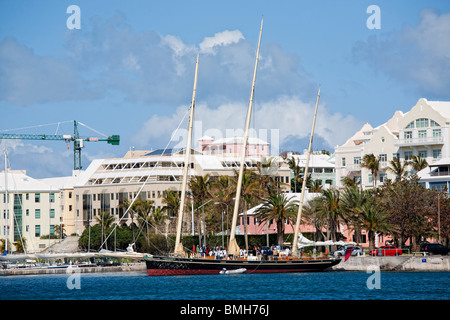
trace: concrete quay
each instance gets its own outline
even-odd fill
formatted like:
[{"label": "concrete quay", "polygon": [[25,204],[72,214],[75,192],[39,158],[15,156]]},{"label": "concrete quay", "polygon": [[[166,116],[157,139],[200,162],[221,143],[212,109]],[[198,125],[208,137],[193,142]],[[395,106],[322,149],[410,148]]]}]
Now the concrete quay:
[{"label": "concrete quay", "polygon": [[351,256],[348,260],[344,262],[344,258],[338,265],[332,267],[331,270],[336,271],[365,271],[372,270],[376,267],[383,271],[450,271],[450,256],[435,255],[431,256],[401,255],[403,256],[388,256],[384,257],[370,256]]},{"label": "concrete quay", "polygon": [[55,274],[66,274],[78,272],[81,273],[89,273],[122,272],[146,272],[146,267],[145,263],[133,263],[131,264],[124,264],[117,266],[110,266],[80,267],[74,266],[63,268],[16,268],[6,269],[0,270],[0,276],[17,276],[32,275]]}]

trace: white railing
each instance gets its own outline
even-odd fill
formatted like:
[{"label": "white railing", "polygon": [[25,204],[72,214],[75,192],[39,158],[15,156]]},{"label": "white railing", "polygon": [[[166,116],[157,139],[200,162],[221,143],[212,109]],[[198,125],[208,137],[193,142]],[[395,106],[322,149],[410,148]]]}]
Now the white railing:
[{"label": "white railing", "polygon": [[396,141],[395,142],[395,146],[402,146],[423,145],[443,144],[444,140],[442,136],[438,136],[436,137],[426,137],[420,138],[400,139]]}]

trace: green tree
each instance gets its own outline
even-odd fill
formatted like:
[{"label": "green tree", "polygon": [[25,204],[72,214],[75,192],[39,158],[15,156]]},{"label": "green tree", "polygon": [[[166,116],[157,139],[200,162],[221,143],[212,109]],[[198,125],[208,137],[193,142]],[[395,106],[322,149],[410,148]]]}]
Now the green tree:
[{"label": "green tree", "polygon": [[380,164],[380,159],[373,154],[367,154],[365,155],[364,155],[361,163],[361,167],[366,168],[371,172],[373,180],[373,186],[375,189],[376,185],[376,182],[379,170]]},{"label": "green tree", "polygon": [[[189,187],[192,193],[193,200],[197,211],[199,236],[199,244],[201,245],[202,241],[201,240],[201,234],[205,237],[206,231],[206,224],[203,205],[210,199],[210,192],[209,194],[211,183],[210,174],[203,175],[205,176],[197,175],[191,177],[189,183]],[[200,219],[200,213],[198,208],[202,207],[202,219]],[[203,221],[203,233],[201,226]]]},{"label": "green tree", "polygon": [[410,164],[411,164],[413,168],[416,172],[420,171],[428,166],[428,164],[427,160],[419,155],[415,156],[412,156]]},{"label": "green tree", "polygon": [[[109,210],[105,210],[107,211],[99,211],[99,215],[95,216],[95,221],[101,226],[102,234],[102,244],[103,242],[103,241],[106,237],[106,232],[109,227],[113,224],[114,220],[115,220],[113,216],[111,216]],[[108,245],[105,241],[106,249],[108,249]]]},{"label": "green tree", "polygon": [[376,200],[382,210],[386,211],[389,215],[388,222],[396,227],[391,233],[394,237],[398,247],[402,247],[405,243],[407,239],[411,239],[412,248],[417,251],[422,237],[427,237],[433,233],[433,229],[430,223],[430,219],[436,212],[436,197],[435,192],[422,186],[417,175],[413,175],[406,179],[401,180],[395,182],[387,181],[380,189],[377,193]]},{"label": "green tree", "polygon": [[[244,215],[244,229],[245,247],[248,252],[248,245],[247,222],[247,210],[250,205],[255,205],[255,200],[259,194],[259,183],[257,179],[257,176],[255,172],[249,169],[244,169],[242,178],[242,182],[241,195],[243,208],[242,208]],[[232,180],[235,186],[237,186],[238,180],[238,171],[234,169],[235,176]]]},{"label": "green tree", "polygon": [[277,227],[277,239],[279,245],[282,245],[284,241],[285,227],[285,221],[290,221],[295,220],[298,210],[298,200],[293,200],[293,197],[288,198],[285,193],[273,193],[269,195],[269,196],[256,211],[256,214],[260,216],[262,221],[269,223],[269,221],[275,220]]},{"label": "green tree", "polygon": [[395,158],[389,162],[389,166],[385,169],[389,172],[393,173],[396,177],[395,181],[401,180],[406,177],[408,173],[407,168],[411,163],[411,162],[407,160],[402,163],[399,158]]},{"label": "green tree", "polygon": [[369,246],[369,250],[375,249],[375,238],[377,232],[382,232],[386,233],[394,230],[394,226],[389,222],[389,213],[385,211],[379,206],[370,201],[365,203],[362,207],[358,217],[361,225],[364,230],[368,233]]}]

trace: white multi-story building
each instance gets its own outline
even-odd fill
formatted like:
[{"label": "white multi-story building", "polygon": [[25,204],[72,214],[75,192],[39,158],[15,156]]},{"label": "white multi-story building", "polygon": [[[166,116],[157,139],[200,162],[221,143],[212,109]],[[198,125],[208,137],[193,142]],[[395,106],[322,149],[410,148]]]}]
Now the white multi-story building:
[{"label": "white multi-story building", "polygon": [[398,149],[400,159],[405,160],[410,159],[413,155],[422,157],[427,160],[428,164],[432,164],[442,159],[450,156],[449,134],[450,116],[450,102],[433,101],[429,101],[425,99],[420,99],[417,103],[399,122],[399,138],[395,144]]},{"label": "white multi-story building", "polygon": [[[319,184],[324,186],[327,185],[331,187],[335,187],[335,159],[334,155],[323,154],[320,150],[316,152],[311,152],[308,167],[308,171],[313,181],[319,181]],[[287,160],[293,157],[296,163],[299,167],[303,169],[306,167],[307,151],[305,150],[303,154],[293,154],[289,152],[286,159]],[[293,173],[291,173],[291,179],[293,179]]]},{"label": "white multi-story building", "polygon": [[[123,158],[105,159],[94,160],[88,168],[81,179],[74,186],[74,194],[75,198],[74,211],[77,230],[82,230],[90,223],[95,224],[95,217],[103,211],[109,211],[119,224],[131,223],[131,217],[123,206],[124,200],[132,200],[137,196],[143,200],[152,200],[156,208],[164,207],[162,194],[169,189],[181,192],[185,158],[184,150],[156,150],[154,151],[130,151]],[[213,155],[204,155],[192,149],[189,167],[189,176],[199,175],[204,176],[208,173],[212,178],[224,175],[234,176],[235,170],[239,170],[240,159],[236,157]],[[276,180],[290,184],[290,170],[281,157],[274,157],[273,164],[266,172],[274,175]],[[266,158],[258,157],[246,157],[245,167],[256,169],[256,164]],[[290,187],[284,186],[285,191],[289,192]],[[177,213],[173,215],[168,217],[175,218]],[[190,216],[184,217],[189,220]],[[190,221],[185,221],[188,225]]]},{"label": "white multi-story building", "polygon": [[[375,128],[367,123],[352,137],[342,145],[335,148],[336,164],[336,186],[343,187],[342,179],[348,177],[359,183],[366,189],[383,183],[386,178],[395,179],[394,174],[386,170],[393,158],[398,158],[402,162],[409,160],[414,156],[420,156],[427,160],[428,164],[432,165],[441,159],[450,156],[450,147],[449,142],[450,134],[449,130],[450,118],[450,102],[431,101],[421,98],[411,110],[406,113],[397,110],[391,119],[385,123]],[[380,158],[380,168],[375,182],[369,169],[361,167],[361,162],[365,154],[373,154]]]},{"label": "white multi-story building", "polygon": [[[339,188],[343,186],[343,179],[347,177],[362,185],[365,189],[381,183],[387,178],[395,178],[386,169],[390,161],[399,156],[394,142],[398,139],[399,126],[399,122],[405,115],[400,111],[396,111],[391,119],[385,123],[375,128],[367,123],[356,133],[342,145],[335,148],[336,176],[336,186]],[[363,158],[365,154],[373,154],[380,158],[380,169],[376,178],[372,177],[372,173],[368,169],[361,166]]]},{"label": "white multi-story building", "polygon": [[57,226],[61,225],[63,222],[61,206],[61,191],[56,187],[39,180],[34,179],[26,175],[26,171],[12,170],[0,172],[0,190],[1,194],[0,209],[1,213],[0,224],[0,238],[4,239],[8,238],[8,251],[13,251],[17,249],[15,245],[18,241],[25,242],[29,252],[41,252],[58,240],[51,239],[50,235],[55,235]]}]

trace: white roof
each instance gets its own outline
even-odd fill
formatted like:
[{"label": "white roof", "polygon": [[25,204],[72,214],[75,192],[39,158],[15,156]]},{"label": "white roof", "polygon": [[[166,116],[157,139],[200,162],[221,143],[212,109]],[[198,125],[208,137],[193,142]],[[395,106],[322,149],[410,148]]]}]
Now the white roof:
[{"label": "white roof", "polygon": [[[335,166],[334,162],[330,161],[331,159],[335,160],[331,156],[324,154],[316,155],[318,154],[311,154],[310,157],[308,167],[323,168],[334,168]],[[305,167],[307,155],[303,154],[304,155],[293,155],[294,158],[300,167]]]},{"label": "white roof", "polygon": [[425,99],[424,99],[428,105],[429,105],[434,109],[440,113],[443,117],[448,118],[450,119],[450,102],[448,101],[429,101]]},{"label": "white roof", "polygon": [[25,171],[17,170],[9,170],[6,176],[7,180],[5,182],[5,171],[0,172],[0,192],[5,192],[5,186],[7,182],[7,190],[12,192],[35,191],[56,191],[60,189],[47,183],[41,180],[35,179],[30,177],[26,175]]}]

